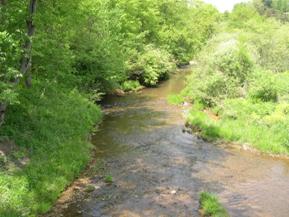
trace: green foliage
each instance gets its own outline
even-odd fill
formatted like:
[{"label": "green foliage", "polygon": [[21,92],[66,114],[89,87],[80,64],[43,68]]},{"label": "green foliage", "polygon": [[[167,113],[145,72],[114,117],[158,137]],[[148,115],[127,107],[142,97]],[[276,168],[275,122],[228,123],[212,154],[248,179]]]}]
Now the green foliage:
[{"label": "green foliage", "polygon": [[205,139],[223,139],[227,141],[235,141],[248,144],[264,152],[278,154],[289,154],[289,139],[288,132],[289,126],[288,111],[289,97],[288,54],[289,50],[288,43],[288,24],[282,24],[277,19],[263,17],[258,13],[251,3],[238,5],[221,27],[228,33],[221,33],[212,39],[198,58],[198,65],[188,78],[187,85],[181,96],[191,100],[195,105],[188,117],[188,121]]},{"label": "green foliage", "polygon": [[157,84],[160,80],[164,80],[168,78],[170,73],[174,71],[176,68],[174,63],[173,62],[169,53],[164,50],[154,48],[152,45],[146,46],[144,52],[140,55],[136,64],[138,68],[139,72],[138,77],[139,75],[139,79],[144,85],[149,86],[156,86]]},{"label": "green foliage", "polygon": [[236,28],[251,28],[250,23],[251,22],[253,18],[256,22],[259,22],[263,20],[263,17],[259,15],[258,11],[256,9],[253,4],[249,3],[241,3],[237,5],[236,5],[233,11],[229,16],[229,23],[231,27]]},{"label": "green foliage", "polygon": [[289,20],[289,14],[288,16],[289,8],[289,1],[287,0],[253,0],[254,5],[260,14],[269,17],[273,17],[284,22],[288,22]]},{"label": "green foliage", "polygon": [[269,72],[262,71],[258,71],[256,72],[255,72],[251,79],[249,83],[250,87],[249,88],[249,95],[252,99],[256,101],[261,100],[259,101],[267,102],[271,101],[273,102],[277,102],[278,98],[277,88],[275,78],[273,73]]},{"label": "green foliage", "polygon": [[271,70],[275,72],[282,72],[288,70],[289,66],[288,60],[289,56],[289,51],[288,46],[289,42],[288,33],[289,29],[289,25],[281,25],[280,23],[272,21],[273,22],[268,22],[264,24],[264,34],[261,35],[257,34],[252,37],[250,41],[255,47],[258,53],[258,62],[263,68]]},{"label": "green foliage", "polygon": [[20,76],[20,74],[17,68],[19,60],[20,51],[18,42],[13,39],[12,35],[11,35],[7,32],[3,31],[5,32],[0,32],[0,102],[9,103],[9,104],[13,104],[17,102],[17,92],[14,87],[13,80],[18,77]]},{"label": "green foliage", "polygon": [[215,63],[217,70],[221,72],[225,75],[224,76],[234,80],[242,85],[246,80],[248,75],[252,70],[253,64],[248,53],[244,47],[240,46],[235,50],[230,50],[226,52],[219,57],[217,57],[217,59]]},{"label": "green foliage", "polygon": [[246,143],[264,152],[279,154],[289,154],[289,142],[288,131],[289,127],[288,110],[289,89],[288,84],[289,80],[288,73],[283,73],[275,75],[273,73],[262,71],[256,71],[249,80],[248,95],[244,98],[225,98],[222,102],[215,105],[211,112],[215,113],[217,118],[213,119],[205,112],[203,107],[194,107],[188,117],[188,123],[198,129],[203,137],[207,139],[224,139],[228,141],[237,141],[241,143]]},{"label": "green foliage", "polygon": [[142,87],[140,83],[139,82],[139,81],[132,80],[128,80],[124,82],[121,86],[122,90],[127,91],[137,91],[141,89],[142,89]]},{"label": "green foliage", "polygon": [[[140,89],[140,83],[149,86],[156,86],[160,81],[169,77],[170,72],[174,70],[177,64],[188,63],[214,33],[219,14],[216,9],[198,1],[193,1],[190,6],[186,0],[159,0],[89,0],[37,1],[37,9],[31,18],[27,10],[29,1],[25,0],[0,2],[0,103],[8,104],[5,123],[0,127],[0,137],[8,138],[24,149],[24,155],[30,159],[28,165],[15,171],[0,171],[0,216],[34,216],[47,211],[63,190],[79,173],[88,161],[91,145],[86,141],[89,133],[100,118],[100,110],[93,102],[100,100],[101,96],[120,87],[127,91]],[[27,18],[32,19],[35,33],[30,39],[32,43],[32,89],[27,89],[24,84],[24,76],[20,76],[20,60],[30,54],[30,49],[22,50],[27,39]],[[19,82],[13,82],[19,77]]]},{"label": "green foliage", "polygon": [[185,102],[183,101],[185,100],[182,96],[178,94],[179,95],[169,95],[167,99],[168,102],[173,105],[179,105]]},{"label": "green foliage", "polygon": [[107,175],[104,180],[105,182],[109,184],[113,183],[113,177],[111,175]]},{"label": "green foliage", "polygon": [[213,120],[207,113],[202,110],[194,108],[188,117],[188,123],[189,123],[200,131],[201,136],[209,140],[224,139],[227,141],[235,141],[248,144],[255,148],[267,153],[282,154],[289,154],[289,138],[287,133],[289,128],[288,109],[288,103],[283,103],[277,104],[270,102],[262,102],[254,103],[250,100],[244,99],[229,99],[224,102],[224,104],[214,109],[217,113],[219,119]]},{"label": "green foliage", "polygon": [[200,195],[200,204],[201,208],[204,213],[204,216],[209,217],[229,217],[229,215],[223,206],[221,205],[216,196],[210,193],[206,192],[202,192]]},{"label": "green foliage", "polygon": [[287,0],[273,0],[270,6],[274,7],[273,8],[282,12],[288,12],[289,10],[289,1]]},{"label": "green foliage", "polygon": [[222,102],[225,98],[233,98],[241,95],[248,76],[250,75],[253,69],[253,62],[245,47],[238,44],[232,36],[229,40],[223,41],[220,44],[218,39],[213,39],[209,44],[207,49],[199,56],[199,66],[195,69],[193,74],[189,77],[187,86],[184,91],[185,95],[189,95],[192,101],[200,102],[210,107]]},{"label": "green foliage", "polygon": [[[127,79],[125,71],[125,57],[122,45],[119,41],[122,40],[121,29],[119,22],[120,18],[122,15],[117,8],[109,8],[111,3],[107,0],[103,1],[97,0],[99,1],[82,1],[80,8],[83,25],[80,23],[81,28],[78,30],[73,39],[72,48],[75,58],[76,75],[80,78],[80,83],[83,88],[89,91],[96,90],[103,93],[108,92],[118,86],[123,81]],[[89,26],[84,24],[90,22]]]},{"label": "green foliage", "polygon": [[166,25],[161,25],[159,36],[161,45],[166,48],[174,57],[179,65],[187,63],[196,55],[201,48],[212,35],[215,31],[216,23],[220,16],[217,10],[210,5],[204,4],[198,1],[193,1],[192,4],[193,4],[191,8],[187,8],[187,1],[183,1],[177,2],[172,0],[170,1],[164,1],[163,5],[161,6],[161,10],[163,21]]},{"label": "green foliage", "polygon": [[44,85],[40,82],[37,82],[32,89],[22,91],[19,97],[20,105],[11,106],[7,115],[6,124],[1,128],[0,135],[4,135],[13,140],[20,146],[26,148],[29,152],[30,163],[27,167],[14,170],[1,172],[0,179],[0,216],[4,216],[8,213],[12,216],[29,216],[35,213],[42,213],[48,211],[58,196],[65,188],[80,172],[85,166],[89,159],[89,152],[92,146],[87,142],[88,134],[92,129],[95,124],[99,122],[101,117],[100,110],[97,106],[90,102],[75,90],[70,91],[58,88],[55,84],[49,83]]},{"label": "green foliage", "polygon": [[[289,66],[288,63],[289,53],[288,45],[289,41],[288,37],[289,25],[283,24],[279,21],[275,19],[271,18],[267,19],[259,14],[253,6],[252,4],[242,4],[241,6],[237,7],[234,11],[229,17],[230,27],[239,28],[233,30],[240,33],[240,37],[243,43],[250,47],[250,51],[259,65],[266,69],[276,72],[282,72],[288,70]],[[254,11],[254,13],[244,12],[245,10]],[[240,12],[240,8],[244,10]],[[241,18],[246,16],[246,19]],[[228,31],[232,31],[230,28]]]}]

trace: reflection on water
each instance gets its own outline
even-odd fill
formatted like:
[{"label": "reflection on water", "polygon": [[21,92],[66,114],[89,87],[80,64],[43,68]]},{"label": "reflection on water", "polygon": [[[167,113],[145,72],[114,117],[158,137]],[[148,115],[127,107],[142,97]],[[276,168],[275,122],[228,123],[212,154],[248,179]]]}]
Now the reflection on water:
[{"label": "reflection on water", "polygon": [[105,164],[106,174],[111,174],[114,180],[113,184],[109,185],[104,183],[103,178],[97,171],[89,176],[90,180],[97,188],[83,199],[76,201],[61,211],[63,216],[68,217],[89,216],[146,216],[150,217],[159,216],[198,216],[198,193],[204,190],[216,192],[232,216],[240,217],[244,216],[261,217],[289,217],[289,162],[285,160],[277,160],[269,157],[259,156],[234,149],[219,147],[203,141],[192,135],[183,132],[184,120],[182,116],[182,108],[166,104],[166,98],[169,94],[179,92],[183,86],[186,70],[182,70],[169,81],[162,84],[160,88],[143,90],[142,93],[135,94],[120,98],[112,97],[106,99],[103,106],[106,114],[104,121],[92,140],[97,149],[95,159],[102,159]]}]

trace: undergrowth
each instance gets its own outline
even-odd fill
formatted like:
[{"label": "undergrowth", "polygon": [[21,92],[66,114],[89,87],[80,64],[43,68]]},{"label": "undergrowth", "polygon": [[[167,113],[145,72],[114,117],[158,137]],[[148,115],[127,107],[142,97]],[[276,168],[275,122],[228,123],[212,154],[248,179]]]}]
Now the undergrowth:
[{"label": "undergrowth", "polygon": [[89,160],[92,146],[88,141],[89,134],[101,118],[101,112],[97,105],[90,102],[75,90],[69,91],[59,88],[52,84],[41,85],[39,82],[31,89],[23,90],[19,98],[22,104],[10,107],[6,122],[0,132],[2,137],[4,134],[6,139],[11,139],[26,152],[25,156],[29,158],[29,164],[23,168],[14,166],[5,170],[0,170],[0,216],[7,217],[32,216],[36,213],[43,213],[49,210],[59,195],[65,188],[69,184],[74,180],[85,167]]}]

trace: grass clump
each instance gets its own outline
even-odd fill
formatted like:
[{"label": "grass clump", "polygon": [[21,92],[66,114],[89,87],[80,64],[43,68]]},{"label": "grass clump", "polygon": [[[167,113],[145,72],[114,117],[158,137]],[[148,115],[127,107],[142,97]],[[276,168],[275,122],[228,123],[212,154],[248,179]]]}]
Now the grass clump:
[{"label": "grass clump", "polygon": [[110,175],[105,176],[105,180],[104,178],[105,183],[111,184],[112,182],[113,184],[113,177]]},{"label": "grass clump", "polygon": [[184,103],[184,98],[179,94],[171,94],[173,95],[169,95],[167,98],[168,103],[174,105],[182,105],[180,104]]},{"label": "grass clump", "polygon": [[229,215],[228,213],[218,200],[218,198],[214,195],[210,193],[206,192],[202,192],[200,196],[200,207],[205,217],[229,217]]}]

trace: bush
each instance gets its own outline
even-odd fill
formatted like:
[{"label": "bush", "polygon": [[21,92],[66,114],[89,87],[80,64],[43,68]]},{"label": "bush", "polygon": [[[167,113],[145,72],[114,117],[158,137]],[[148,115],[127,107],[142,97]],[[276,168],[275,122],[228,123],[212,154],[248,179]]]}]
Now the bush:
[{"label": "bush", "polygon": [[168,78],[170,73],[174,71],[176,68],[176,66],[172,58],[169,53],[164,50],[163,50],[156,48],[152,45],[147,45],[149,46],[146,46],[143,52],[139,54],[137,61],[134,68],[137,69],[134,73],[138,73],[134,75],[140,80],[140,82],[146,86],[155,86],[157,85],[159,81],[164,80]]},{"label": "bush", "polygon": [[278,98],[277,88],[276,85],[276,81],[274,76],[273,73],[264,71],[257,71],[252,78],[249,83],[249,95],[252,100],[257,101],[269,102],[269,101],[273,102],[277,102]]},{"label": "bush", "polygon": [[289,69],[289,61],[288,63],[289,55],[289,39],[288,35],[289,27],[288,25],[283,25],[276,21],[272,20],[273,21],[267,21],[263,23],[263,27],[264,33],[261,34],[259,33],[254,34],[248,39],[248,43],[251,43],[253,48],[254,46],[257,51],[258,55],[257,63],[262,67],[268,70],[275,72],[281,72],[285,71]]},{"label": "bush", "polygon": [[220,42],[218,38],[217,39],[213,39],[206,49],[199,58],[199,66],[189,78],[188,80],[188,84],[184,91],[184,95],[189,95],[192,100],[200,102],[207,106],[212,107],[220,103],[227,98],[232,98],[242,96],[246,82],[254,67],[253,62],[245,47],[241,45],[233,38],[227,40],[227,38]]},{"label": "bush", "polygon": [[282,23],[275,19],[271,18],[267,19],[264,17],[258,14],[251,3],[245,3],[247,4],[242,4],[236,7],[233,12],[229,17],[229,23],[234,27],[240,29],[234,30],[242,34],[240,35],[245,38],[244,42],[251,48],[250,52],[255,54],[256,61],[258,65],[265,69],[270,70],[274,72],[280,72],[285,71],[289,69],[289,65],[288,61],[289,55],[289,51],[288,47],[289,41],[288,33],[289,29],[289,25]]},{"label": "bush", "polygon": [[246,49],[240,45],[234,49],[229,50],[217,58],[216,62],[214,63],[217,69],[223,73],[226,77],[233,79],[242,85],[243,85],[247,78],[253,67],[253,63]]},{"label": "bush", "polygon": [[[236,84],[235,80],[227,78],[227,77],[220,73],[216,73],[213,75],[206,75],[202,76],[202,79],[192,76],[190,82],[192,82],[195,84],[192,90],[191,89],[192,93],[193,101],[195,102],[199,102],[206,106],[211,107],[215,106],[226,98],[228,97],[232,97],[236,96],[238,91],[237,90],[238,88]],[[205,76],[207,76],[206,80]]]},{"label": "bush", "polygon": [[246,29],[250,29],[253,27],[255,27],[255,25],[252,25],[252,20],[254,20],[254,24],[262,22],[263,18],[264,17],[260,16],[258,12],[252,3],[251,2],[249,3],[241,3],[236,5],[233,11],[229,16],[229,25],[234,28],[238,28],[241,29],[241,28]]}]

